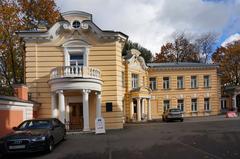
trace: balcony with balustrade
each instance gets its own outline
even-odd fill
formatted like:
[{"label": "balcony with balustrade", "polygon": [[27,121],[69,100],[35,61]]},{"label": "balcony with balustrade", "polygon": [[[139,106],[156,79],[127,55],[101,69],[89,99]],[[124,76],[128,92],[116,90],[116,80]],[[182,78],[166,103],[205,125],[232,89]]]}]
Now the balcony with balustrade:
[{"label": "balcony with balustrade", "polygon": [[64,90],[72,90],[79,89],[83,90],[88,89],[90,90],[101,91],[101,87],[102,83],[101,78],[101,73],[99,69],[91,67],[83,66],[59,66],[61,67],[56,67],[51,70],[50,73],[50,79],[48,83],[51,85],[51,91]]}]

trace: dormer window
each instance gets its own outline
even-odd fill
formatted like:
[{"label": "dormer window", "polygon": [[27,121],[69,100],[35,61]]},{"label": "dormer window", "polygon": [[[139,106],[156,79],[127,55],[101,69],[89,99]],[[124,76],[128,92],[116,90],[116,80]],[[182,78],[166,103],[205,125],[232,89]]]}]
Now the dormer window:
[{"label": "dormer window", "polygon": [[80,22],[76,20],[74,22],[73,20],[72,27],[76,29],[80,28]]}]

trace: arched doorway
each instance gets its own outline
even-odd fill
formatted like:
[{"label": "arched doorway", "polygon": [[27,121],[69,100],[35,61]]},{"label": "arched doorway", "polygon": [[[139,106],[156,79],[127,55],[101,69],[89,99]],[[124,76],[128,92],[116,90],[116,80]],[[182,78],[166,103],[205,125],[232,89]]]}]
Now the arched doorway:
[{"label": "arched doorway", "polygon": [[239,93],[236,97],[236,106],[239,113],[240,111],[240,95]]}]

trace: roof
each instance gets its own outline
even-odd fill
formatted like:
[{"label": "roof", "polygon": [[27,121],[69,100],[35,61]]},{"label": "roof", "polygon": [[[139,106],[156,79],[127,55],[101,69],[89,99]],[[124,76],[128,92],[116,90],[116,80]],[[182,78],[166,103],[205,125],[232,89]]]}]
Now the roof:
[{"label": "roof", "polygon": [[8,101],[19,102],[32,104],[37,105],[38,105],[40,104],[34,101],[28,100],[23,100],[19,98],[12,96],[0,96],[0,100]]},{"label": "roof", "polygon": [[216,64],[211,64],[199,63],[183,62],[179,62],[177,63],[148,63],[147,66],[149,66],[151,68],[192,68],[207,67],[217,67],[220,65]]}]

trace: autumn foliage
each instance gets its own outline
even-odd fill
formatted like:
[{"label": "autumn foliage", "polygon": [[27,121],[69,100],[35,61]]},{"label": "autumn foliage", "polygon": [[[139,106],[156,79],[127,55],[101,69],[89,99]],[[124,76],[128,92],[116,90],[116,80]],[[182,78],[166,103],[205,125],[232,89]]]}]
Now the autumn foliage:
[{"label": "autumn foliage", "polygon": [[240,41],[238,41],[225,47],[221,47],[217,49],[215,53],[213,54],[212,59],[214,63],[219,63],[220,65],[220,70],[222,75],[221,77],[222,85],[225,86],[233,86],[240,85]]},{"label": "autumn foliage", "polygon": [[0,3],[0,65],[0,95],[12,95],[13,91],[12,84],[24,83],[24,53],[25,55],[24,42],[18,36],[15,32],[22,30],[36,30],[39,25],[46,25],[48,28],[60,18],[60,14],[54,0],[1,0]]}]

